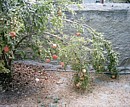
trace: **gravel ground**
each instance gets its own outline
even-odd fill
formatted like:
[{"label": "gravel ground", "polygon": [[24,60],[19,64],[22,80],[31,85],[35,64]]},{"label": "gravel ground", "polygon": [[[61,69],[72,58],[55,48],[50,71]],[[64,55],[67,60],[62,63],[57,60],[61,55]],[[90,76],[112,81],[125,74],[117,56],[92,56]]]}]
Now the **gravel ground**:
[{"label": "gravel ground", "polygon": [[[9,93],[5,93],[0,95],[0,107],[130,107],[130,75],[121,75],[117,80],[109,78],[108,76],[104,75],[96,75],[93,73],[91,73],[91,77],[92,81],[91,86],[85,92],[81,92],[74,89],[72,79],[74,72],[49,71],[45,71],[41,69],[44,74],[44,76],[42,72],[42,75],[36,74],[37,76],[35,77],[39,78],[39,82],[35,82],[36,89],[39,84],[40,84],[39,90],[35,91],[32,91],[32,88],[28,88],[28,90],[24,91],[24,87],[22,91],[23,92],[27,92],[30,94],[25,93],[21,95],[21,94],[18,95],[17,93],[13,94],[11,92]],[[19,68],[21,72],[26,69],[20,68],[22,69]],[[35,88],[33,85],[33,90],[35,90]],[[27,68],[30,70],[33,68]]]},{"label": "gravel ground", "polygon": [[88,88],[90,89],[85,92],[84,93],[75,91],[71,83],[73,82],[71,80],[73,72],[66,73],[64,72],[56,73],[56,75],[58,75],[58,77],[61,77],[56,84],[53,84],[53,86],[51,90],[50,91],[51,98],[54,100],[53,96],[54,97],[58,96],[59,100],[60,99],[58,104],[53,104],[53,100],[51,104],[54,105],[58,105],[58,107],[129,107],[130,105],[130,76],[119,76],[121,77],[117,80],[113,80],[108,77],[104,75],[99,75],[98,77],[92,76],[93,80],[92,86],[91,86]]}]

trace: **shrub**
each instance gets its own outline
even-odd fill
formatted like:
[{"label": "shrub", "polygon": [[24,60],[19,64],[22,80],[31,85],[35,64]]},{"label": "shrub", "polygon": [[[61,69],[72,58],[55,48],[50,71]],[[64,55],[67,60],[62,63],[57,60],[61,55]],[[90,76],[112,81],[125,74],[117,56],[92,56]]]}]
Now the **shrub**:
[{"label": "shrub", "polygon": [[[68,5],[72,3],[68,0],[59,0],[55,1],[51,0],[43,0],[45,1],[40,0],[32,3],[25,0],[2,0],[0,3],[1,10],[0,11],[0,21],[1,25],[0,30],[0,69],[1,73],[0,73],[2,80],[2,84],[6,86],[5,82],[9,77],[11,81],[11,77],[13,70],[11,67],[13,60],[17,59],[16,55],[23,55],[22,58],[26,58],[26,52],[25,55],[23,50],[29,49],[34,55],[32,55],[33,59],[38,58],[42,60],[51,59],[48,61],[53,60],[60,60],[64,64],[64,68],[66,68],[67,64],[71,65],[73,70],[77,71],[75,78],[75,85],[79,84],[78,85],[85,89],[88,85],[89,77],[89,66],[92,65],[97,72],[102,72],[105,70],[105,66],[107,63],[109,71],[113,73],[117,72],[116,68],[117,62],[117,57],[116,53],[112,49],[112,47],[109,42],[105,40],[101,34],[96,32],[88,26],[78,22],[69,20],[67,18],[63,11],[70,11]],[[73,36],[67,35],[63,32],[64,24],[66,22],[68,22],[75,26],[77,32]],[[87,29],[91,35],[91,37],[86,37],[86,38],[82,36],[83,31]],[[82,72],[86,70],[86,72]],[[70,12],[74,13],[73,11]]]}]

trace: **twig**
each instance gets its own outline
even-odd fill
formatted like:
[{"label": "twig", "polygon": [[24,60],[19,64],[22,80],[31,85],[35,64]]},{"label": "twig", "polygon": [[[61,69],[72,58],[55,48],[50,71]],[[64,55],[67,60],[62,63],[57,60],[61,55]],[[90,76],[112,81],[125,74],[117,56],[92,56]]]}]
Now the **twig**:
[{"label": "twig", "polygon": [[[63,19],[64,21],[76,24],[80,25],[80,23],[78,23],[78,22],[67,19]],[[89,29],[93,31],[93,30],[94,29],[89,26],[85,24],[82,24],[83,27],[84,25],[84,27]]]},{"label": "twig", "polygon": [[18,48],[18,47],[22,41],[28,37],[30,36],[28,35],[24,36],[15,46],[15,49]]},{"label": "twig", "polygon": [[63,41],[61,38],[56,35],[52,34],[48,32],[44,32],[43,34],[46,34],[56,38],[62,41]]}]

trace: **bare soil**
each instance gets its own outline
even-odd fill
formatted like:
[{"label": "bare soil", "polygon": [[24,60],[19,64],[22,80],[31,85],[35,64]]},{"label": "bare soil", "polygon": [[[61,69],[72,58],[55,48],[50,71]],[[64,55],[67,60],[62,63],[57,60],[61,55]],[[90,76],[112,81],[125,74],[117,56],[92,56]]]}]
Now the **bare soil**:
[{"label": "bare soil", "polygon": [[[67,72],[55,71],[45,71],[44,67],[41,68],[37,66],[26,66],[26,64],[22,65],[23,64],[17,64],[13,67],[16,69],[15,72],[20,72],[24,74],[28,74],[30,75],[24,77],[28,78],[24,84],[27,83],[25,86],[22,82],[21,84],[23,85],[18,85],[14,82],[18,87],[13,87],[12,91],[5,92],[1,92],[0,95],[0,107],[130,107],[130,75],[122,75],[117,79],[112,79],[106,75],[96,75],[93,73],[89,74],[91,75],[91,84],[85,92],[79,91],[81,90],[76,90],[73,85],[73,79],[74,71]],[[36,81],[36,78],[40,79],[38,80],[40,81]],[[28,73],[32,71],[34,72],[32,73]],[[18,79],[20,78],[18,75]],[[31,75],[30,77],[28,76]]]}]

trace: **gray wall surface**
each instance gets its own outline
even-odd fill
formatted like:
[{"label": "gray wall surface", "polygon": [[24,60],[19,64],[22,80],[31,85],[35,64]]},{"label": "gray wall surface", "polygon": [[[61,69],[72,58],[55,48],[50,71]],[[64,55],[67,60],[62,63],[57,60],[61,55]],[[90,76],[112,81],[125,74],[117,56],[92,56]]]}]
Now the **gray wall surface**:
[{"label": "gray wall surface", "polygon": [[[125,3],[129,0],[104,0],[105,3]],[[94,3],[98,2],[98,3],[102,1],[100,0],[82,0],[83,3]]]},{"label": "gray wall surface", "polygon": [[[91,27],[104,34],[105,38],[111,41],[113,45],[113,47],[120,55],[120,61],[127,57],[130,57],[130,4],[112,4],[108,3],[110,4],[85,4],[81,5],[84,7],[82,9],[78,10],[76,6],[72,6],[71,8],[77,12],[76,18],[79,19],[80,17],[84,17],[85,19],[85,23],[91,26]],[[69,14],[69,18],[72,18],[71,14],[70,16]]]},{"label": "gray wall surface", "polygon": [[96,3],[96,1],[101,1],[99,0],[82,0],[84,4],[85,3]]}]

